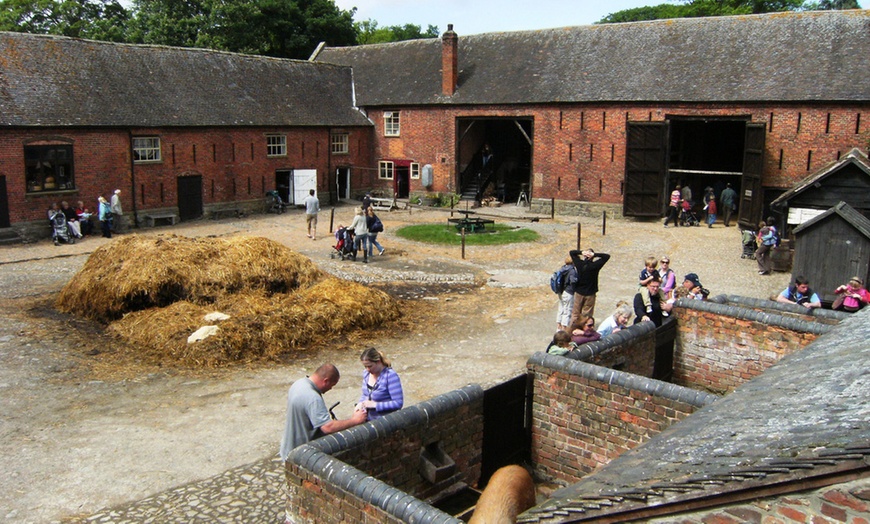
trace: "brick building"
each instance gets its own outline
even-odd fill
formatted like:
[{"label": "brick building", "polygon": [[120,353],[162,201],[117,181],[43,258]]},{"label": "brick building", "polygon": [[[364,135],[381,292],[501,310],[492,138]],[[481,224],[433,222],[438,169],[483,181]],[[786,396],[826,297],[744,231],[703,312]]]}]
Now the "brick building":
[{"label": "brick building", "polygon": [[[742,223],[756,225],[771,200],[802,178],[855,147],[866,148],[870,137],[870,80],[849,65],[870,50],[870,11],[856,10],[668,20],[475,35],[460,38],[451,28],[439,39],[318,50],[315,61],[353,66],[357,103],[375,123],[374,141],[381,185],[403,197],[410,192],[461,192],[479,184],[511,201],[525,188],[531,197],[564,202],[598,202],[620,205],[627,216],[661,216],[672,185],[689,184],[697,200],[707,185],[718,189],[730,182],[740,195],[739,218]],[[488,143],[495,154],[489,170],[482,167],[481,150]],[[419,174],[431,165],[432,182]]]}]

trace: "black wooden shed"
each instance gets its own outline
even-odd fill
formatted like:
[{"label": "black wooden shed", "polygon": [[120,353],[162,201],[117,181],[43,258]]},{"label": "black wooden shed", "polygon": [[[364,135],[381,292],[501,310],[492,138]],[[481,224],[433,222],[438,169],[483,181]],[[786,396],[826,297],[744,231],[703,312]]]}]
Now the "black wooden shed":
[{"label": "black wooden shed", "polygon": [[870,159],[858,149],[854,148],[838,160],[827,165],[804,179],[772,202],[772,207],[787,210],[788,216],[787,222],[792,228],[799,225],[842,202],[846,203],[863,216],[870,218]]},{"label": "black wooden shed", "polygon": [[870,275],[870,219],[859,213],[845,202],[840,202],[833,207],[795,228],[793,232],[795,239],[793,270],[793,276],[804,275],[809,279],[811,288],[817,292],[824,303],[828,304],[835,299],[834,291],[839,285],[847,283],[852,276],[859,276],[866,284]]}]

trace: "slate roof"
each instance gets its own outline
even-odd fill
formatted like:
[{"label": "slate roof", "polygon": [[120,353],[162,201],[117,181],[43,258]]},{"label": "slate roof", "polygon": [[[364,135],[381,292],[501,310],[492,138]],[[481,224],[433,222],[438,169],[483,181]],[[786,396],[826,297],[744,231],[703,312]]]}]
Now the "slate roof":
[{"label": "slate roof", "polygon": [[[721,494],[727,495],[775,483],[796,481],[838,472],[853,471],[866,475],[866,461],[870,459],[870,349],[870,308],[845,320],[801,351],[787,356],[759,376],[666,430],[639,447],[627,452],[574,485],[556,491],[547,502],[522,514],[518,522],[572,522],[580,519],[611,518],[616,514],[634,510],[647,510],[672,503],[686,503]],[[798,482],[795,490],[806,489]]]},{"label": "slate roof", "polygon": [[316,61],[353,66],[359,107],[444,104],[519,104],[561,102],[673,102],[830,101],[865,102],[870,99],[870,79],[860,62],[870,51],[870,9],[682,19],[458,36],[458,90],[451,98],[441,94],[441,39],[427,39],[386,44],[321,49]]},{"label": "slate roof", "polygon": [[309,62],[195,49],[108,43],[62,37],[0,32],[0,126],[337,126],[372,125],[353,105],[352,73],[349,68]]},{"label": "slate roof", "polygon": [[777,207],[787,205],[790,200],[832,174],[838,172],[845,164],[854,164],[869,177],[870,175],[870,159],[857,148],[853,149],[836,161],[830,163],[805,178],[796,184],[790,189],[771,202],[771,205]]}]

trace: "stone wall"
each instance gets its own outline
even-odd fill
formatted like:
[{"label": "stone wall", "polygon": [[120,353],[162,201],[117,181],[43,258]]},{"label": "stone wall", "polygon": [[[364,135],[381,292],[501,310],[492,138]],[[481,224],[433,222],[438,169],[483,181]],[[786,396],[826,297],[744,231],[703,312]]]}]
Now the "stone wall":
[{"label": "stone wall", "polygon": [[537,353],[527,362],[527,368],[534,374],[532,418],[532,460],[536,473],[542,478],[563,484],[571,484],[630,449],[648,440],[668,427],[718,398],[710,394],[558,356]]},{"label": "stone wall", "polygon": [[345,431],[323,437],[293,450],[285,465],[288,490],[288,514],[295,516],[297,522],[324,524],[347,522],[403,522],[413,515],[419,520],[424,514],[441,522],[460,522],[424,502],[465,484],[474,485],[480,476],[483,429],[483,390],[478,386],[467,386]]},{"label": "stone wall", "polygon": [[650,322],[643,322],[614,333],[597,341],[584,344],[578,347],[573,353],[577,360],[600,366],[630,373],[644,377],[652,377],[654,368],[656,352],[656,329],[654,324]]},{"label": "stone wall", "polygon": [[674,352],[674,365],[673,382],[687,387],[706,390],[716,394],[727,394],[740,385],[762,373],[786,355],[801,349],[832,328],[829,319],[805,315],[801,318],[779,311],[781,304],[766,302],[772,307],[766,310],[758,303],[751,309],[740,304],[680,299],[674,309],[678,324],[678,328]]}]

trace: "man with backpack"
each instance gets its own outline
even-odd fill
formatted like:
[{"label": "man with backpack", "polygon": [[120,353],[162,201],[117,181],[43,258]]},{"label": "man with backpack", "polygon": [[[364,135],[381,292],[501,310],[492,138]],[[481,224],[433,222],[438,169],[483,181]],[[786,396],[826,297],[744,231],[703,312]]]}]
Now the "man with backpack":
[{"label": "man with backpack", "polygon": [[581,317],[587,318],[594,317],[594,312],[598,283],[599,272],[611,257],[607,253],[595,253],[592,249],[588,248],[583,250],[571,250],[569,254],[577,272],[577,282],[575,286],[574,301],[571,318],[571,326]]},{"label": "man with backpack", "polygon": [[764,226],[760,229],[759,234],[760,245],[756,251],[755,255],[758,266],[758,271],[759,275],[769,275],[771,272],[771,266],[770,251],[778,245],[779,241],[776,229],[774,225],[775,221],[773,217],[768,217],[767,221],[763,222]]},{"label": "man with backpack", "polygon": [[577,279],[577,272],[569,255],[565,260],[565,264],[552,275],[550,283],[551,289],[559,296],[559,309],[557,315],[557,331],[569,331],[574,301],[574,296]]}]

